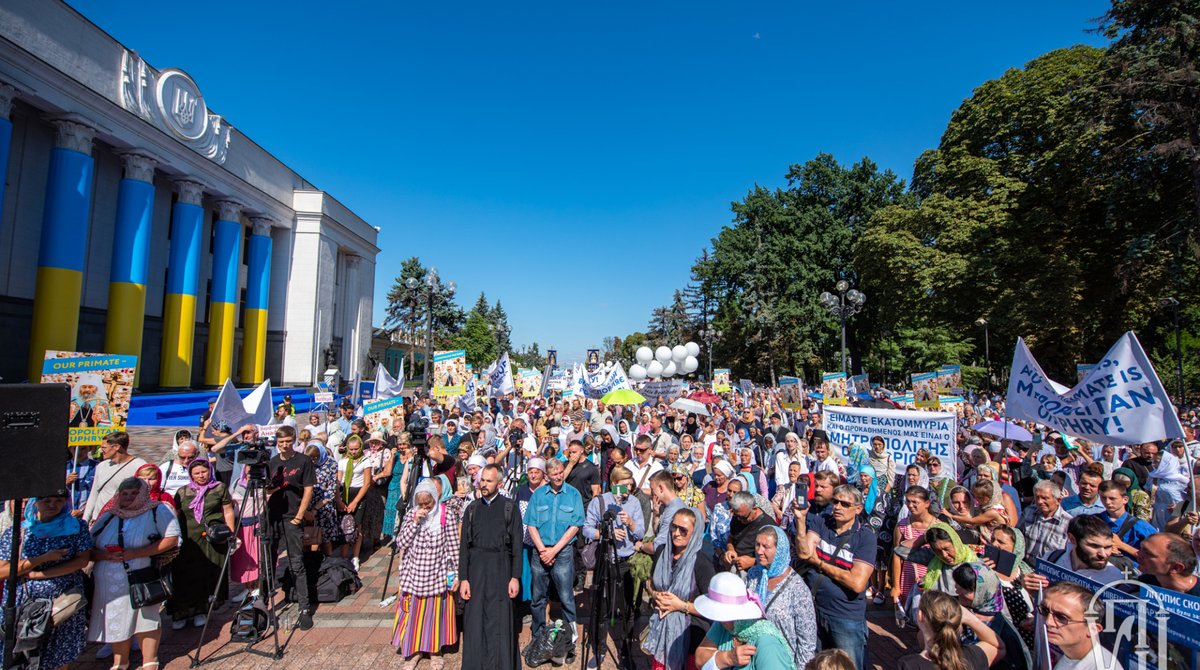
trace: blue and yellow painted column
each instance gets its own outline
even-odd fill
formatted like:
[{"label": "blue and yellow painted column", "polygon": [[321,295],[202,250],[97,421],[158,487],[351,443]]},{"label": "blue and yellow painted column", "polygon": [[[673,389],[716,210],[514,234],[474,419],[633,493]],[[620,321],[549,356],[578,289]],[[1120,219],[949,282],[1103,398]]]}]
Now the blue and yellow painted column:
[{"label": "blue and yellow painted column", "polygon": [[218,220],[214,223],[212,280],[209,313],[209,327],[205,367],[204,384],[210,386],[221,386],[232,374],[234,335],[240,291],[238,286],[243,230],[240,204],[222,200],[218,205]]},{"label": "blue and yellow painted column", "polygon": [[91,155],[94,129],[74,119],[55,120],[57,130],[56,145],[51,154],[41,233],[29,352],[29,380],[40,380],[45,350],[76,350],[83,277],[91,212],[94,160]]},{"label": "blue and yellow painted column", "polygon": [[10,118],[12,101],[16,94],[16,90],[10,85],[0,82],[0,212],[3,212],[3,208],[8,161],[10,151],[12,131],[13,127]]},{"label": "blue and yellow painted column", "polygon": [[116,222],[110,276],[104,352],[141,356],[145,311],[147,272],[155,193],[153,182],[156,162],[149,156],[139,153],[122,154],[124,176],[119,185]]},{"label": "blue and yellow painted column", "polygon": [[252,222],[253,228],[248,245],[246,302],[243,323],[243,342],[240,381],[244,384],[261,384],[265,375],[265,354],[270,281],[272,241],[270,220],[256,217]]},{"label": "blue and yellow painted column", "polygon": [[173,207],[167,270],[167,281],[163,315],[162,357],[160,371],[160,386],[167,388],[187,388],[191,386],[194,338],[201,243],[204,226],[204,212],[201,204],[204,185],[191,181],[181,180],[174,182],[179,196]]}]

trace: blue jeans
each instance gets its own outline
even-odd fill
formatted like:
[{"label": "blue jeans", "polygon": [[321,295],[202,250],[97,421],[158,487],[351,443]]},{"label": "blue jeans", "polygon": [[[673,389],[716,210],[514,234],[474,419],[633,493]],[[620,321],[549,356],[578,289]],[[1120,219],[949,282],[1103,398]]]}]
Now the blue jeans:
[{"label": "blue jeans", "polygon": [[841,649],[851,656],[858,670],[866,668],[866,655],[868,628],[866,620],[848,619],[831,617],[818,612],[817,616],[818,636],[818,650]]},{"label": "blue jeans", "polygon": [[545,625],[549,583],[552,581],[562,605],[562,613],[569,630],[573,633],[576,620],[576,609],[573,592],[575,577],[575,554],[574,545],[568,545],[556,556],[552,566],[546,566],[539,558],[535,549],[530,552],[532,633],[535,637]]}]

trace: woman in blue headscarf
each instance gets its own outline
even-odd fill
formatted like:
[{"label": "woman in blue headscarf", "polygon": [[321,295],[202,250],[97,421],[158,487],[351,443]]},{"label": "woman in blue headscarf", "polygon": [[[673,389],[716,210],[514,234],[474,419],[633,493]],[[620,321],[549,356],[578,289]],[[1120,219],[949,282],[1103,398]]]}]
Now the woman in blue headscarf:
[{"label": "woman in blue headscarf", "polygon": [[864,504],[863,513],[870,516],[874,509],[876,500],[878,496],[879,487],[876,483],[876,472],[873,466],[864,463],[858,469],[860,482],[859,485],[864,497]]},{"label": "woman in blue headscarf", "polygon": [[749,571],[747,577],[748,590],[757,596],[765,612],[765,618],[775,624],[782,633],[791,650],[795,667],[803,668],[816,653],[817,632],[813,597],[806,583],[790,566],[791,560],[790,545],[786,533],[779,526],[767,526],[760,530],[756,538],[756,551],[757,563]]},{"label": "woman in blue headscarf", "polygon": [[[25,518],[22,525],[24,535],[18,567],[19,583],[16,594],[16,604],[18,608],[29,598],[56,598],[70,591],[83,592],[83,568],[89,564],[93,540],[85,524],[70,513],[65,489],[29,501],[24,511]],[[82,606],[73,616],[51,629],[47,643],[40,657],[41,667],[52,668],[63,667],[73,662],[84,650],[88,609]],[[0,538],[0,573],[7,577],[10,568],[7,560],[11,555],[12,531],[9,527]],[[3,656],[3,641],[0,639],[0,656]],[[0,624],[5,624],[2,611],[0,613]],[[10,585],[6,583],[4,598]]]}]

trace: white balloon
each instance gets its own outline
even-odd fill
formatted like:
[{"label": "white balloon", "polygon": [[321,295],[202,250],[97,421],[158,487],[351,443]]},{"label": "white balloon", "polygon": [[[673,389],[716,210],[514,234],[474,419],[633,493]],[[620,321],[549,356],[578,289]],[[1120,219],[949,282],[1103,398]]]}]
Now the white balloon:
[{"label": "white balloon", "polygon": [[647,369],[640,364],[632,364],[628,370],[628,374],[631,379],[636,381],[640,381],[645,379],[647,375]]},{"label": "white balloon", "polygon": [[680,363],[687,357],[688,353],[685,346],[681,345],[677,345],[672,348],[671,358],[675,363]]},{"label": "white balloon", "polygon": [[677,371],[677,366],[675,362],[671,361],[664,367],[663,374],[664,377],[671,377],[675,375]]},{"label": "white balloon", "polygon": [[656,360],[655,361],[651,361],[647,367],[647,375],[652,378],[660,378],[663,374],[663,364]]},{"label": "white balloon", "polygon": [[670,361],[672,356],[672,351],[669,347],[663,346],[659,346],[654,353],[654,357],[656,360],[664,365]]},{"label": "white balloon", "polygon": [[700,353],[700,347],[697,343],[693,342],[688,342],[684,345],[688,355],[694,357],[698,357]]},{"label": "white balloon", "polygon": [[689,374],[697,370],[699,366],[698,359],[694,356],[688,355],[683,363],[683,371],[685,374]]},{"label": "white balloon", "polygon": [[636,351],[636,360],[644,365],[650,362],[654,357],[654,353],[649,346],[641,346]]}]

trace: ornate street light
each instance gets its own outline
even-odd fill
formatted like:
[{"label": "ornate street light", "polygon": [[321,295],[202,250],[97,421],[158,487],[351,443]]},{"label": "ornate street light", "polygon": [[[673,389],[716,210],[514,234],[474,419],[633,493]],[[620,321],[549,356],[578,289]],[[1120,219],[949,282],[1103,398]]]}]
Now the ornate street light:
[{"label": "ornate street light", "polygon": [[980,317],[975,322],[975,326],[983,328],[985,333],[985,356],[987,375],[987,386],[990,391],[992,379],[991,375],[990,354],[989,323],[987,319]]},{"label": "ornate street light", "polygon": [[841,331],[841,371],[846,373],[846,322],[847,318],[861,311],[866,300],[866,295],[855,289],[851,289],[849,282],[843,279],[838,281],[835,285],[836,295],[823,291],[819,298],[822,306],[830,313],[839,318]]},{"label": "ornate street light", "polygon": [[423,372],[423,390],[428,392],[431,387],[433,308],[436,300],[451,301],[456,291],[456,283],[451,281],[443,288],[439,288],[439,277],[436,267],[431,266],[422,279],[410,277],[405,281],[405,285],[409,290],[416,302],[424,301],[427,309],[427,326]]},{"label": "ornate street light", "polygon": [[711,326],[700,331],[699,335],[706,345],[708,353],[708,378],[711,383],[713,372],[713,348],[714,342],[720,339],[723,334],[721,330],[713,329]]}]

